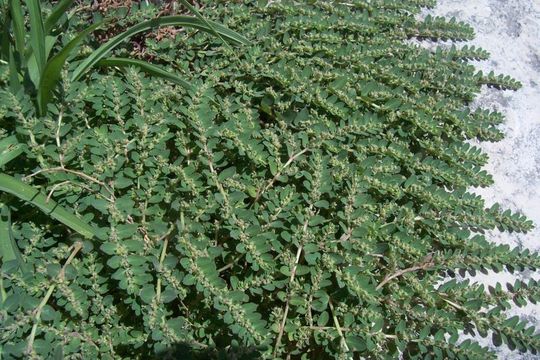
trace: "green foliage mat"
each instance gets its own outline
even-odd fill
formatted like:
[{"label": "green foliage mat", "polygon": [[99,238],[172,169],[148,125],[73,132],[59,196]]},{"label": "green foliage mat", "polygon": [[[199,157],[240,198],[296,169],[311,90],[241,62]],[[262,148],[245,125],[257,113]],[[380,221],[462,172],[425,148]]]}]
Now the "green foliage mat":
[{"label": "green foliage mat", "polygon": [[[1,91],[0,140],[14,134],[24,145],[25,156],[4,166],[4,172],[22,178],[61,205],[74,211],[100,235],[86,241],[64,226],[15,198],[3,197],[15,210],[1,219],[11,227],[25,264],[23,268],[6,261],[2,269],[1,341],[4,358],[135,358],[192,356],[197,358],[368,359],[495,359],[495,352],[459,335],[489,336],[494,345],[535,353],[540,347],[540,338],[526,321],[504,315],[512,304],[523,305],[540,299],[536,282],[505,284],[490,288],[463,280],[457,275],[507,271],[516,273],[540,267],[540,256],[523,249],[489,243],[481,233],[490,228],[524,233],[533,226],[525,217],[492,207],[466,189],[492,185],[492,177],[481,169],[488,157],[466,139],[501,140],[502,114],[483,109],[471,110],[469,105],[483,85],[517,90],[519,83],[507,77],[477,73],[467,60],[488,57],[483,49],[447,47],[430,50],[415,46],[406,39],[467,40],[474,36],[468,25],[438,18],[419,20],[415,15],[432,0],[350,1],[343,3],[324,1],[288,2],[211,2],[202,13],[251,39],[253,45],[224,47],[220,40],[190,31],[177,34],[176,40],[147,40],[147,54],[159,63],[169,64],[194,86],[193,93],[161,79],[152,79],[132,69],[122,73],[96,73],[78,82],[64,81],[64,93],[50,106],[51,115],[38,118],[28,97]],[[3,65],[2,82],[8,79]]]}]

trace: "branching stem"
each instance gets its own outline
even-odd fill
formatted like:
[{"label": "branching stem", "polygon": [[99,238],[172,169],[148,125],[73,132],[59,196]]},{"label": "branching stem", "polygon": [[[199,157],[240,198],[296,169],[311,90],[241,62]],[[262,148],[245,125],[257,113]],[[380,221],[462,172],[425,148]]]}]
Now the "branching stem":
[{"label": "branching stem", "polygon": [[115,198],[113,191],[103,182],[99,180],[80,171],[72,170],[61,166],[57,167],[45,169],[41,169],[29,175],[24,177],[25,180],[35,176],[41,173],[54,172],[64,172],[73,174],[92,182],[93,182],[103,187],[106,191],[110,193],[113,199]]}]

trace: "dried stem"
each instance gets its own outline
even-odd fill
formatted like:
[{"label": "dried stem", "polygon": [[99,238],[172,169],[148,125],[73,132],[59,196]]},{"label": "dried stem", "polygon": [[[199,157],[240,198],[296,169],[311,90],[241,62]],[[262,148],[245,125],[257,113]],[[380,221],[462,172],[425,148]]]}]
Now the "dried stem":
[{"label": "dried stem", "polygon": [[93,182],[101,186],[110,193],[113,199],[115,198],[113,191],[103,182],[84,173],[79,171],[68,169],[63,166],[45,169],[41,169],[29,175],[24,177],[25,180],[35,176],[41,173],[54,172],[64,172],[73,174],[92,182]]},{"label": "dried stem", "polygon": [[101,197],[107,201],[113,203],[115,199],[107,197],[106,196],[83,184],[77,183],[72,182],[72,181],[67,180],[62,182],[61,182],[54,185],[53,186],[48,194],[47,199],[46,197],[46,202],[49,202],[54,192],[59,187],[66,184],[71,183],[75,186],[77,186],[87,190],[90,192],[95,193],[96,195]]},{"label": "dried stem", "polygon": [[419,264],[405,269],[399,270],[394,273],[385,276],[384,280],[376,287],[377,291],[390,281],[407,273],[416,271],[421,270],[426,270],[434,266],[433,256],[434,255],[430,254],[425,257],[423,261]]},{"label": "dried stem", "polygon": [[61,182],[54,185],[53,186],[48,194],[46,199],[46,203],[48,203],[50,200],[55,190],[59,187],[66,184],[70,183],[70,181],[68,180]]}]

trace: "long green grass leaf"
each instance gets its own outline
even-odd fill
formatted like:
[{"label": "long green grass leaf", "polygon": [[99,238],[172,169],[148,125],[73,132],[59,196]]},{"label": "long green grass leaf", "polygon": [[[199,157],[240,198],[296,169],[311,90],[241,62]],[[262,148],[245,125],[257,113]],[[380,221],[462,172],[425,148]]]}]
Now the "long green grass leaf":
[{"label": "long green grass leaf", "polygon": [[58,36],[47,35],[45,38],[45,45],[46,55],[46,59],[49,59],[49,55],[53,48],[58,38]]},{"label": "long green grass leaf", "polygon": [[193,90],[193,86],[186,81],[172,73],[163,69],[163,68],[156,66],[144,61],[126,58],[107,58],[100,60],[97,64],[97,66],[117,66],[119,67],[134,66],[139,68],[143,71],[149,74],[167,79],[174,82],[178,84],[187,90]]},{"label": "long green grass leaf", "polygon": [[87,35],[100,26],[102,22],[92,25],[81,32],[53,57],[47,63],[40,78],[38,89],[38,108],[41,115],[45,114],[49,102],[52,96],[53,90],[61,76],[61,72],[66,61],[70,54],[77,48]]},{"label": "long green grass leaf", "polygon": [[15,136],[10,136],[0,141],[0,167],[1,167],[18,156],[23,152],[23,145],[19,144]]},{"label": "long green grass leaf", "polygon": [[[12,261],[16,261],[17,268],[23,263],[21,255],[12,235],[11,227],[10,210],[8,206],[0,203],[0,265]],[[0,306],[4,303],[8,296],[8,295],[3,286],[3,277],[0,277]],[[2,349],[0,347],[0,355]]]},{"label": "long green grass leaf", "polygon": [[31,51],[27,53],[28,56],[26,64],[27,68],[27,72],[28,76],[36,88],[38,87],[39,83],[40,71],[38,68],[37,61],[35,55],[32,51]]},{"label": "long green grass leaf", "polygon": [[21,84],[17,68],[17,64],[13,53],[13,50],[10,46],[8,50],[9,58],[9,85],[10,89],[13,94],[17,93],[21,87]]},{"label": "long green grass leaf", "polygon": [[226,46],[230,47],[226,40],[213,28],[213,27],[211,23],[207,21],[205,17],[203,17],[201,13],[191,4],[186,0],[180,0],[180,3],[187,7],[189,11],[193,13],[198,19],[204,22],[204,24],[210,28],[213,34],[217,36]]},{"label": "long green grass leaf", "polygon": [[4,18],[0,20],[3,21],[2,28],[0,34],[0,59],[1,59],[7,62],[9,61],[9,56],[10,40],[11,42],[10,35],[11,21],[11,17],[8,11],[4,16]]},{"label": "long green grass leaf", "polygon": [[71,212],[60,206],[54,201],[49,198],[48,202],[46,196],[42,194],[39,190],[17,179],[5,174],[0,174],[0,190],[11,194],[38,207],[41,210],[48,215],[64,224],[85,237],[90,238],[96,236],[95,229],[77,217]]},{"label": "long green grass leaf", "polygon": [[38,69],[40,75],[42,72],[46,62],[45,52],[45,36],[42,17],[40,4],[39,0],[27,0],[26,2],[29,14],[30,22],[30,42],[33,52],[35,55]]},{"label": "long green grass leaf", "polygon": [[5,204],[0,203],[0,257],[3,263],[10,261],[16,261],[19,268],[20,268],[24,271],[25,269],[24,262],[21,254],[13,236],[11,225],[11,212],[9,206]]},{"label": "long green grass leaf", "polygon": [[15,43],[15,47],[21,59],[24,57],[25,45],[25,32],[24,23],[23,12],[20,0],[9,0],[10,9],[10,13],[13,25],[13,31]]},{"label": "long green grass leaf", "polygon": [[44,24],[44,30],[46,34],[49,34],[54,28],[57,24],[58,21],[68,8],[73,4],[74,0],[63,0],[58,3],[52,10],[51,14],[47,18]]},{"label": "long green grass leaf", "polygon": [[[212,29],[208,27],[205,23],[196,17],[186,16],[166,16],[149,20],[133,26],[124,32],[114,37],[100,47],[84,60],[75,70],[72,75],[72,81],[78,80],[81,76],[99,61],[105,57],[112,50],[124,41],[139,33],[163,26],[179,26],[190,27],[212,33]],[[214,22],[210,22],[213,28],[223,37],[236,43],[249,44],[248,40],[239,34],[221,25]]]},{"label": "long green grass leaf", "polygon": [[[30,79],[34,85],[36,89],[39,87],[40,75],[36,58],[32,48],[28,48],[26,51],[26,61],[27,73]],[[53,47],[55,42],[56,42],[57,36],[45,36],[45,44],[46,58],[48,58],[49,54]]]}]

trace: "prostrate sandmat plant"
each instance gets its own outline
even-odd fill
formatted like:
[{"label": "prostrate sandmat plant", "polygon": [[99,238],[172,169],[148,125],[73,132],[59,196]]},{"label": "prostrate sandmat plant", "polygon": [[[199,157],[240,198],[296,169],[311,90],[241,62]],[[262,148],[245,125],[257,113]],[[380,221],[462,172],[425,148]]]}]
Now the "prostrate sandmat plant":
[{"label": "prostrate sandmat plant", "polygon": [[[1,66],[0,161],[2,172],[40,193],[35,197],[2,196],[2,293],[0,341],[5,358],[179,358],[396,359],[494,359],[497,354],[462,335],[489,336],[494,345],[534,354],[540,347],[540,337],[528,322],[505,314],[512,304],[522,306],[540,299],[540,291],[535,281],[484,287],[457,275],[507,271],[515,273],[540,267],[540,256],[527,250],[489,243],[482,234],[487,229],[520,232],[531,230],[532,222],[497,206],[487,208],[481,198],[466,190],[490,185],[493,178],[482,169],[488,157],[465,140],[497,141],[504,135],[497,128],[504,116],[489,110],[468,108],[483,85],[514,90],[521,84],[508,77],[478,74],[467,60],[488,58],[483,49],[445,46],[430,51],[412,44],[408,39],[469,40],[474,31],[465,24],[430,17],[419,21],[416,16],[422,7],[435,5],[430,0],[322,1],[285,1],[205,2],[203,15],[246,37],[252,44],[227,45],[210,29],[206,34],[187,29],[172,39],[146,39],[145,55],[189,83],[189,87],[144,74],[139,66],[122,71],[95,69],[79,77],[62,76],[60,93],[53,93],[46,112],[41,116],[32,93],[9,91],[9,61]],[[95,235],[85,234],[54,213],[62,208]],[[129,14],[143,22],[156,7],[142,3]],[[83,51],[64,66],[67,75],[79,66]],[[120,56],[130,52],[126,44],[113,50]]]}]

